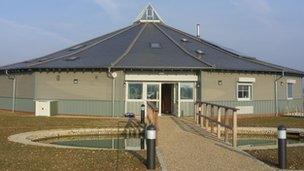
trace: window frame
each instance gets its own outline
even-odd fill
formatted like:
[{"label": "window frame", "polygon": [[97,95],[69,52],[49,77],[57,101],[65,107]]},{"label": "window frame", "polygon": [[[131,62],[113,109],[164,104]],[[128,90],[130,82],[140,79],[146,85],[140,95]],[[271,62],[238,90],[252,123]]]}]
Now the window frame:
[{"label": "window frame", "polygon": [[[160,97],[161,99],[160,95],[160,91],[161,87],[160,84],[154,83],[146,83],[146,90],[145,97],[146,95],[145,99],[148,101],[160,101]],[[158,98],[153,99],[149,99],[148,96],[148,86],[152,86],[151,85],[159,87],[158,88]]]},{"label": "window frame", "polygon": [[[127,85],[127,100],[130,101],[140,101],[144,100],[144,84],[139,82],[129,82]],[[140,84],[142,86],[141,93],[141,98],[139,99],[132,99],[128,98],[130,97],[130,92],[129,91],[130,85],[132,85],[133,84]]]},{"label": "window frame", "polygon": [[[238,82],[237,84],[236,93],[237,101],[252,101],[253,88],[253,84],[252,83],[248,83]],[[240,98],[239,95],[239,86],[249,86],[248,91],[248,93],[249,97],[247,98]]]},{"label": "window frame", "polygon": [[[293,97],[294,91],[294,84],[296,83],[288,82],[287,81],[286,92],[287,100],[292,100],[295,98]],[[289,95],[289,85],[291,85],[291,98]]]},{"label": "window frame", "polygon": [[[191,82],[180,82],[180,89],[179,87],[180,91],[179,93],[180,95],[180,101],[183,102],[193,102],[195,98],[195,83]],[[192,86],[192,98],[190,99],[191,98],[187,99],[183,99],[182,96],[182,86],[183,84],[187,84]]]}]

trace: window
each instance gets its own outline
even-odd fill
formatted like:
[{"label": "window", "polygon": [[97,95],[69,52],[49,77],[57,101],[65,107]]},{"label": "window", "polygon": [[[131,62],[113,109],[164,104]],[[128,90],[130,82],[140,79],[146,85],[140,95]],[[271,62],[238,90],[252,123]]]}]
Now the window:
[{"label": "window", "polygon": [[238,100],[242,100],[246,101],[247,100],[251,100],[252,88],[252,84],[240,83],[238,85],[237,96]]},{"label": "window", "polygon": [[155,84],[148,84],[147,87],[147,99],[154,100],[158,100],[159,98],[159,85]]},{"label": "window", "polygon": [[128,85],[128,98],[131,99],[142,99],[143,85],[139,83],[132,83]]},{"label": "window", "polygon": [[293,99],[293,83],[287,83],[287,98],[289,99]]},{"label": "window", "polygon": [[180,85],[180,89],[181,93],[180,98],[183,100],[193,100],[193,94],[194,84],[192,83],[181,83]]}]

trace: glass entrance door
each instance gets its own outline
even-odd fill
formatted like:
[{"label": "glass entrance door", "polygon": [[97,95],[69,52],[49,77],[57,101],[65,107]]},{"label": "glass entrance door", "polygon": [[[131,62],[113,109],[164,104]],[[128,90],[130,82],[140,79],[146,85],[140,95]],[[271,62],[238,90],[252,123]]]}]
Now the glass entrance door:
[{"label": "glass entrance door", "polygon": [[160,83],[147,83],[145,89],[146,91],[145,95],[146,93],[146,99],[147,103],[148,101],[153,103],[159,110],[160,111],[161,111],[160,98],[161,91],[160,90]]}]

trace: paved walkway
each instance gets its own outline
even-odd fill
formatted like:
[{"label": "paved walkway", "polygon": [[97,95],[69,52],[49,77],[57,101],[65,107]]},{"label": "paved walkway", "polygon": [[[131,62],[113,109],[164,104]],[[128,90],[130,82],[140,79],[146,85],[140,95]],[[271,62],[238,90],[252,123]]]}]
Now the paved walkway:
[{"label": "paved walkway", "polygon": [[158,148],[164,159],[167,170],[181,170],[185,171],[189,170],[193,171],[198,170],[247,170],[261,171],[266,170],[274,170],[265,164],[251,157],[245,153],[240,151],[237,151],[228,146],[224,143],[218,140],[212,135],[199,127],[194,125],[189,121],[172,117],[161,117],[159,120]]}]

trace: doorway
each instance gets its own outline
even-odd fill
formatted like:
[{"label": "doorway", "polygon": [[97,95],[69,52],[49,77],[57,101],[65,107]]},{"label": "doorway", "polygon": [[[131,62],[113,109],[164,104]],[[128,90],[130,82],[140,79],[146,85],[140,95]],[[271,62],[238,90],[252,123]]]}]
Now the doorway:
[{"label": "doorway", "polygon": [[166,114],[173,114],[174,111],[173,110],[174,98],[173,99],[174,91],[174,84],[162,84],[161,89],[162,94],[161,95],[161,113]]}]

